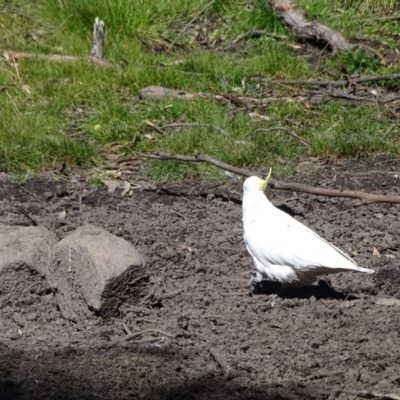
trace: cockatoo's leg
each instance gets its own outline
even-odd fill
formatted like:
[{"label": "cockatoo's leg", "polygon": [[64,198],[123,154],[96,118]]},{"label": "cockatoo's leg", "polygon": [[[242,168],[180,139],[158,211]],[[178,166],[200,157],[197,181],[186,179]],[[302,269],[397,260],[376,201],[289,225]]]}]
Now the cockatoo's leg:
[{"label": "cockatoo's leg", "polygon": [[263,278],[263,277],[260,272],[256,272],[256,276],[255,277],[253,276],[250,278],[247,284],[248,287],[253,286],[254,286],[258,283],[262,282]]}]

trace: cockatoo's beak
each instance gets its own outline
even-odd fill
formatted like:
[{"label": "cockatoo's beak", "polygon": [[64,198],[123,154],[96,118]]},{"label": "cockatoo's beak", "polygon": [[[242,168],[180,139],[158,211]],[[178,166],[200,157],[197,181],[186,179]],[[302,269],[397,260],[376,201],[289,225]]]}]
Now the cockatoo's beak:
[{"label": "cockatoo's beak", "polygon": [[271,177],[272,172],[272,168],[270,168],[268,175],[264,181],[263,182],[261,186],[261,190],[264,191],[265,191],[267,187]]}]

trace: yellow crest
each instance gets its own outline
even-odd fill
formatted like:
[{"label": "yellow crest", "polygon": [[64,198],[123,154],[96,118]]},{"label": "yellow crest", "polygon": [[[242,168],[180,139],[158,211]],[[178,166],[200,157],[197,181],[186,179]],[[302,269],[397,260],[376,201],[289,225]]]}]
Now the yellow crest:
[{"label": "yellow crest", "polygon": [[270,168],[269,172],[266,178],[262,182],[259,187],[261,191],[265,191],[267,187],[271,177],[272,172],[272,168]]}]

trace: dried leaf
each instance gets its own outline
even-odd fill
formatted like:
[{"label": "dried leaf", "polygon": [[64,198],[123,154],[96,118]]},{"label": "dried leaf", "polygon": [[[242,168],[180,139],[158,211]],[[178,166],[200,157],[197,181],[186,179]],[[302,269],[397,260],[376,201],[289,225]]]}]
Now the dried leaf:
[{"label": "dried leaf", "polygon": [[118,186],[118,185],[115,181],[109,180],[104,179],[103,181],[102,179],[103,184],[108,188],[107,192],[110,193],[114,193]]},{"label": "dried leaf", "polygon": [[342,306],[343,307],[347,309],[352,307],[354,304],[353,304],[348,300],[344,301],[344,302]]},{"label": "dried leaf", "polygon": [[122,192],[121,193],[121,197],[124,197],[131,189],[131,185],[128,181],[124,181],[124,188]]},{"label": "dried leaf", "polygon": [[194,250],[190,247],[192,246],[190,246],[185,243],[181,243],[180,245],[179,243],[179,247],[180,247],[185,250],[186,250],[190,253],[194,252],[192,251]]},{"label": "dried leaf", "polygon": [[66,218],[67,212],[66,214],[66,210],[61,211],[58,215],[58,220],[62,220]]},{"label": "dried leaf", "polygon": [[269,117],[265,115],[261,115],[256,112],[252,112],[248,115],[252,118],[261,120],[270,121],[270,117]]},{"label": "dried leaf", "polygon": [[106,154],[105,157],[110,161],[114,162],[118,161],[121,157],[121,154],[116,154],[110,153],[112,154]]},{"label": "dried leaf", "polygon": [[379,219],[380,219],[384,218],[384,214],[382,213],[379,213],[375,214],[375,217]]},{"label": "dried leaf", "polygon": [[354,245],[350,245],[349,249],[348,247],[348,252],[354,256],[357,256],[358,254],[357,250],[352,246]]},{"label": "dried leaf", "polygon": [[400,299],[398,299],[393,297],[387,298],[378,297],[374,297],[373,299],[372,297],[372,302],[378,305],[389,306],[400,306]]},{"label": "dried leaf", "polygon": [[156,124],[151,121],[147,119],[143,121],[144,123],[152,127],[158,126]]},{"label": "dried leaf", "polygon": [[375,256],[380,257],[381,255],[377,248],[375,246],[373,249],[373,256]]},{"label": "dried leaf", "polygon": [[25,84],[21,86],[21,89],[29,96],[31,96],[31,90],[29,86]]},{"label": "dried leaf", "polygon": [[143,135],[146,139],[150,140],[154,140],[155,138],[155,136],[151,134],[145,134]]}]

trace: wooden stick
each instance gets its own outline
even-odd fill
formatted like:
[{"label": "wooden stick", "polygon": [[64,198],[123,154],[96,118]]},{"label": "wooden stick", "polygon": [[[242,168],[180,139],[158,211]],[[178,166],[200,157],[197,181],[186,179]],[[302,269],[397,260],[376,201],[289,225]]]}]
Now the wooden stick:
[{"label": "wooden stick", "polygon": [[[318,86],[322,87],[327,86],[347,86],[347,80],[331,81],[327,81],[305,80],[277,80],[261,78],[261,81],[266,83],[277,84],[295,85],[308,86]],[[366,76],[367,77],[353,78],[351,82],[356,83],[373,82],[380,81],[393,80],[400,79],[400,74],[388,74],[390,75]],[[252,76],[252,78],[260,80],[260,76]]]},{"label": "wooden stick", "polygon": [[103,56],[104,38],[104,22],[100,21],[98,17],[96,17],[94,25],[93,34],[91,53],[91,56],[96,58],[97,59],[102,60]]},{"label": "wooden stick", "polygon": [[[289,190],[296,192],[301,192],[320,196],[333,197],[350,198],[360,200],[354,205],[367,205],[377,203],[391,203],[400,204],[400,196],[375,194],[359,191],[333,189],[317,187],[294,182],[287,182],[270,179],[269,186],[274,189]],[[166,160],[176,160],[190,162],[205,162],[227,171],[246,177],[255,176],[260,176],[255,172],[233,166],[222,162],[207,155],[197,152],[192,156],[173,154],[160,153],[150,154],[137,154],[141,157],[149,159]]]},{"label": "wooden stick", "polygon": [[96,64],[100,66],[108,67],[113,65],[105,61],[92,56],[83,57],[69,56],[65,55],[49,54],[50,55],[42,54],[35,54],[31,53],[21,52],[6,51],[5,53],[10,54],[16,59],[20,59],[24,58],[28,59],[32,59],[36,58],[40,60],[44,60],[56,62],[68,62],[72,63],[81,62],[90,62]]},{"label": "wooden stick", "polygon": [[221,369],[223,376],[228,379],[233,377],[233,369],[221,355],[215,348],[210,348],[209,350],[211,354],[214,359],[219,365]]},{"label": "wooden stick", "polygon": [[350,50],[354,48],[354,46],[348,42],[342,34],[322,24],[316,20],[308,21],[306,17],[306,13],[302,10],[297,8],[296,0],[272,0],[272,7],[276,15],[295,36],[297,39],[310,41],[322,41],[328,44],[332,49],[333,54],[337,52]]}]

